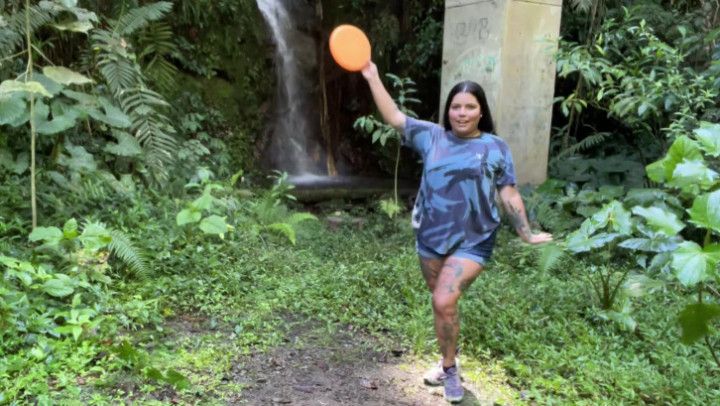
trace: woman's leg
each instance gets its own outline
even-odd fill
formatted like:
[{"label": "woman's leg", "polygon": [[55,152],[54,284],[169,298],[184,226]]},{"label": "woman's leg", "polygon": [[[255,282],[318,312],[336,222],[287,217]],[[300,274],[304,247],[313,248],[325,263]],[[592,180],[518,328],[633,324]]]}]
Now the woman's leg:
[{"label": "woman's leg", "polygon": [[420,267],[424,278],[429,289],[431,293],[433,292],[437,282],[437,280],[444,262],[446,258],[427,258],[420,255],[419,256]]},{"label": "woman's leg", "polygon": [[483,267],[478,263],[469,259],[451,256],[445,259],[438,275],[433,281],[432,292],[432,300],[436,333],[443,359],[443,367],[453,366],[455,361],[457,341],[460,327],[459,322],[458,301],[462,292],[467,289],[482,271]]}]

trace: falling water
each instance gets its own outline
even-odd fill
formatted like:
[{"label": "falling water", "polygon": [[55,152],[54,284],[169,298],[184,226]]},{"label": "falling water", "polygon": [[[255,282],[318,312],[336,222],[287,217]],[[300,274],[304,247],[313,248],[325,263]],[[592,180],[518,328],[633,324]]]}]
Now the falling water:
[{"label": "falling water", "polygon": [[271,147],[272,159],[275,167],[295,175],[306,175],[319,174],[322,160],[322,151],[318,142],[310,135],[318,133],[318,125],[307,118],[316,116],[312,97],[316,80],[311,75],[316,65],[314,40],[297,29],[298,25],[292,18],[299,16],[295,9],[289,11],[287,5],[301,6],[301,0],[257,0],[258,7],[270,27],[276,46],[276,59],[279,66],[276,72],[278,81],[275,113],[271,115],[276,120]]}]

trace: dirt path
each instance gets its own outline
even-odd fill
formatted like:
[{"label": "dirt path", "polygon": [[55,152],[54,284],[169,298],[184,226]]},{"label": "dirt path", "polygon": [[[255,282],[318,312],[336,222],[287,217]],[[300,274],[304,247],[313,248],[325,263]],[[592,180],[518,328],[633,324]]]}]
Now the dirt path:
[{"label": "dirt path", "polygon": [[[332,333],[315,328],[301,327],[299,322],[288,336],[287,345],[265,353],[246,356],[237,359],[232,372],[233,379],[244,386],[242,393],[230,400],[229,405],[300,405],[304,406],[357,405],[375,406],[388,405],[427,406],[450,404],[443,399],[441,387],[432,388],[424,385],[421,378],[425,368],[429,366],[430,361],[414,359],[400,350],[382,350],[375,339],[347,330]],[[498,405],[498,394],[482,390],[465,380],[466,397],[460,405]]]}]

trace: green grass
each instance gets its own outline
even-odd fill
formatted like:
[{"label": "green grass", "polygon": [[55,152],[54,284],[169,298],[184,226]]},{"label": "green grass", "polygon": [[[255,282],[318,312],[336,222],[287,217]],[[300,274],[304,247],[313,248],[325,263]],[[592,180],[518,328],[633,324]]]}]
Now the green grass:
[{"label": "green grass", "polygon": [[[397,344],[423,358],[436,356],[429,296],[418,268],[411,229],[405,219],[392,221],[375,214],[367,214],[369,220],[363,230],[347,227],[331,233],[320,223],[308,223],[299,231],[297,246],[267,235],[261,240],[238,234],[226,241],[211,238],[200,244],[173,249],[158,237],[165,226],[159,223],[145,228],[148,245],[157,247],[156,258],[164,258],[156,276],[148,280],[117,284],[115,324],[96,340],[86,338],[56,347],[56,362],[34,367],[19,375],[24,385],[38,386],[38,391],[60,403],[109,404],[128,395],[141,404],[154,404],[167,392],[189,403],[222,404],[229,394],[240,394],[243,388],[223,378],[237,355],[282,345],[288,327],[288,316],[308,317],[332,330],[336,325],[350,324],[374,335],[380,342]],[[634,315],[640,326],[635,334],[596,317],[595,304],[576,262],[570,261],[555,271],[542,272],[534,267],[534,254],[504,228],[499,236],[493,262],[462,299],[462,346],[468,378],[480,385],[502,382],[518,390],[503,397],[523,404],[518,394],[539,404],[606,405],[650,403],[657,404],[710,404],[720,397],[720,376],[704,347],[680,345],[674,315],[682,302],[680,293],[669,290],[636,301]],[[152,367],[177,370],[190,381],[188,389],[176,389],[128,370],[100,344],[103,335],[125,337],[148,354]],[[195,316],[194,333],[184,333],[175,323],[187,315]],[[163,325],[162,316],[172,322]]]}]

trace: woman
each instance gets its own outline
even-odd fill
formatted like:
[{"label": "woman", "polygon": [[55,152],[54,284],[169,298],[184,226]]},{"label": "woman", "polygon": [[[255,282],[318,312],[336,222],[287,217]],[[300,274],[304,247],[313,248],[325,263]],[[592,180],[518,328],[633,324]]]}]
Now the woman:
[{"label": "woman", "polygon": [[403,134],[403,143],[417,151],[423,159],[423,175],[412,217],[421,270],[432,295],[435,330],[442,358],[439,364],[424,376],[425,383],[432,385],[444,385],[445,398],[453,403],[461,401],[464,394],[455,360],[459,329],[458,301],[461,295],[483,270],[492,253],[496,230],[500,221],[495,195],[497,190],[505,210],[510,218],[517,233],[526,243],[536,244],[552,241],[552,236],[547,233],[533,233],[530,229],[521,197],[517,189],[512,158],[507,144],[494,134],[493,122],[484,92],[478,84],[473,82],[461,82],[450,91],[444,109],[444,128],[437,124],[410,118],[400,111],[383,85],[376,66],[372,61],[362,71],[384,121]]}]

